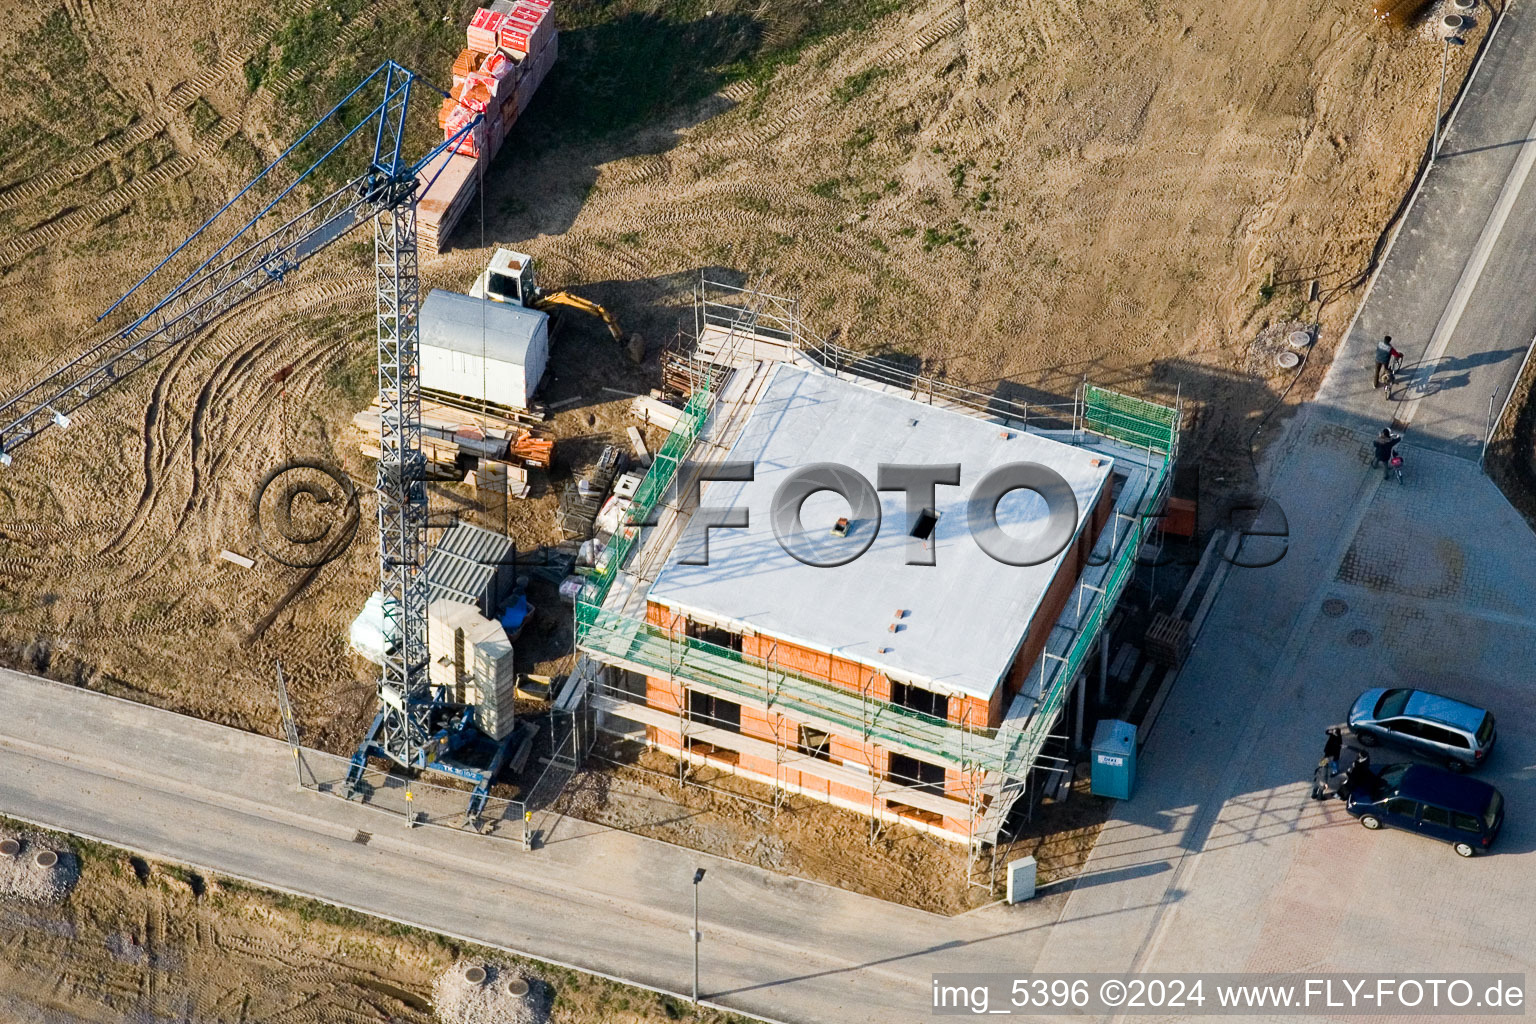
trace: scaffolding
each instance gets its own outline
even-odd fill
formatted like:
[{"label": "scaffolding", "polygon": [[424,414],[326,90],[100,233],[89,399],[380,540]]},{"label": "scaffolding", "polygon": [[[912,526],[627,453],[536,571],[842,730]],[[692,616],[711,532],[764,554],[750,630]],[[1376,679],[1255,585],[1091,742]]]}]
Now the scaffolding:
[{"label": "scaffolding", "polygon": [[[1030,790],[1030,778],[1080,672],[1135,568],[1138,554],[1165,500],[1178,447],[1179,410],[1083,383],[1068,404],[1026,405],[911,372],[821,340],[807,339],[794,301],[702,279],[695,300],[697,386],[635,495],[625,524],[588,576],[575,608],[577,644],[598,661],[671,682],[679,695],[680,762],[690,761],[692,719],[687,693],[695,689],[769,708],[773,715],[773,788],[782,790],[788,750],[802,725],[862,738],[863,749],[901,752],[958,771],[962,789],[955,813],[970,812],[967,840],[973,851],[996,843],[1013,805]],[[648,546],[640,533],[702,442],[724,454],[753,400],[752,381],[714,372],[724,366],[738,371],[776,361],[807,361],[830,373],[999,423],[1029,429],[1071,444],[1140,459],[1140,486],[1117,497],[1111,524],[1095,545],[1095,559],[1078,581],[1076,598],[1061,615],[1024,689],[996,729],[972,721],[968,713],[955,723],[875,697],[873,672],[858,689],[849,689],[783,666],[771,646],[765,657],[745,653],[647,621],[642,596],[666,552],[647,554],[644,569],[627,565],[637,548]],[[871,837],[890,816],[881,799],[894,783],[889,770],[872,755],[869,760]],[[616,581],[630,574],[624,597],[610,600]],[[733,380],[737,393],[731,403],[720,402]]]}]

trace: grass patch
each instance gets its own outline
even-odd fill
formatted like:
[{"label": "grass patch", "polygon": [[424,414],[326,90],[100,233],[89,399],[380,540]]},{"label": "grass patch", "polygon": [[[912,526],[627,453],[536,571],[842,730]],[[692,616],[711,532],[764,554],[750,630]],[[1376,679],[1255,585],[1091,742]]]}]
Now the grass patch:
[{"label": "grass patch", "polygon": [[325,376],[326,385],[344,399],[349,409],[365,409],[377,391],[377,352],[372,350],[365,350],[331,368]]},{"label": "grass patch", "polygon": [[846,78],[832,90],[833,99],[839,104],[844,105],[865,94],[875,82],[889,73],[887,68],[876,65],[859,72]]},{"label": "grass patch", "polygon": [[969,226],[956,220],[948,229],[940,229],[931,227],[924,229],[921,245],[925,252],[931,252],[946,245],[951,245],[964,251],[975,252],[977,245]]},{"label": "grass patch", "polygon": [[774,48],[762,51],[724,70],[731,80],[743,79],[759,84],[765,83],[781,69],[797,63],[806,50],[818,43],[842,34],[866,29],[880,19],[908,6],[907,0],[841,0],[804,5],[787,0],[762,8],[781,28],[783,43]]},{"label": "grass patch", "polygon": [[868,125],[864,125],[859,128],[843,143],[844,149],[850,153],[868,147],[874,140],[876,136],[875,129]]},{"label": "grass patch", "polygon": [[190,109],[196,135],[206,135],[222,121],[221,116],[205,98],[199,97]]},{"label": "grass patch", "polygon": [[809,187],[809,191],[817,197],[828,200],[832,200],[838,197],[841,179],[834,177],[817,182]]}]

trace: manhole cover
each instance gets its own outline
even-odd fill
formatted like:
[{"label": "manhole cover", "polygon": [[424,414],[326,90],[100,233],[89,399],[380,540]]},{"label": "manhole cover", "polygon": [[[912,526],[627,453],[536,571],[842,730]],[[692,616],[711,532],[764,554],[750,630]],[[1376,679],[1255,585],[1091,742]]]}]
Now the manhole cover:
[{"label": "manhole cover", "polygon": [[20,848],[20,844],[16,839],[8,838],[0,841],[0,856],[12,857],[19,853]]},{"label": "manhole cover", "polygon": [[1457,14],[1446,14],[1441,20],[1440,25],[1442,34],[1447,37],[1452,36],[1465,28],[1467,19]]},{"label": "manhole cover", "polygon": [[1453,0],[1453,6],[1457,11],[1468,12],[1474,10],[1477,4],[1477,0]]},{"label": "manhole cover", "polygon": [[358,830],[355,835],[352,841],[356,844],[361,845],[367,845],[371,840],[372,834],[366,831]]},{"label": "manhole cover", "polygon": [[520,978],[509,978],[504,985],[504,991],[506,995],[514,997],[522,997],[527,995],[529,991],[529,987],[528,982]]},{"label": "manhole cover", "polygon": [[1369,631],[1362,629],[1355,629],[1348,636],[1348,641],[1351,645],[1359,647],[1367,646],[1372,642],[1372,637]]},{"label": "manhole cover", "polygon": [[54,866],[58,863],[58,855],[54,851],[48,850],[43,850],[36,853],[34,857],[34,863],[40,868],[50,868]]},{"label": "manhole cover", "polygon": [[1309,332],[1304,330],[1299,330],[1291,333],[1288,337],[1288,343],[1294,349],[1306,349],[1311,343],[1311,336]]},{"label": "manhole cover", "polygon": [[1337,617],[1342,615],[1348,611],[1348,604],[1341,599],[1335,598],[1330,598],[1323,601],[1322,609],[1325,614],[1331,617]]},{"label": "manhole cover", "polygon": [[1299,365],[1300,361],[1300,357],[1295,351],[1282,351],[1276,357],[1276,362],[1281,368],[1288,369],[1292,369]]},{"label": "manhole cover", "polygon": [[464,980],[471,985],[480,985],[486,980],[486,972],[483,967],[476,965],[472,965],[465,968],[463,974]]}]

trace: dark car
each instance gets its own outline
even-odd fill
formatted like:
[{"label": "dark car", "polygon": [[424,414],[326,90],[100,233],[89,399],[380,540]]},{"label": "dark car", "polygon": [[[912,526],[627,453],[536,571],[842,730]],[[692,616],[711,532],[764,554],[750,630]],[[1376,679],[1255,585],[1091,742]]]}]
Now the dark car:
[{"label": "dark car", "polygon": [[1487,783],[1424,764],[1395,765],[1375,773],[1375,782],[1350,793],[1345,808],[1368,829],[1394,827],[1451,843],[1459,856],[1468,857],[1490,848],[1502,827],[1504,806],[1502,793]]},{"label": "dark car", "polygon": [[1346,719],[1351,730],[1363,745],[1372,746],[1385,742],[1431,758],[1455,772],[1479,766],[1485,761],[1496,740],[1495,719],[1489,712],[1463,702],[1424,691],[1404,688],[1366,690],[1355,702]]}]

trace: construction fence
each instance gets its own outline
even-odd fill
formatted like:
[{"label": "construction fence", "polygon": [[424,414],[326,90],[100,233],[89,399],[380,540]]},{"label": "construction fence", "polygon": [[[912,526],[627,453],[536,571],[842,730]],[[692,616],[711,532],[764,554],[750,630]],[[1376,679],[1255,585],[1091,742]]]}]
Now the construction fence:
[{"label": "construction fence", "polygon": [[555,804],[566,782],[579,766],[581,749],[591,735],[584,705],[571,710],[556,710],[547,717],[549,737],[541,737],[535,747],[548,753],[529,774],[533,779],[518,799],[489,796],[480,815],[472,820],[468,815],[471,788],[439,784],[370,766],[364,770],[362,781],[349,793],[348,775],[352,764],[348,758],[305,747],[292,746],[299,787],[326,796],[342,799],[379,813],[382,826],[392,817],[400,827],[436,827],[470,832],[486,837],[529,845],[533,824],[530,816]]}]

